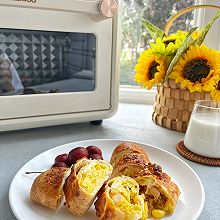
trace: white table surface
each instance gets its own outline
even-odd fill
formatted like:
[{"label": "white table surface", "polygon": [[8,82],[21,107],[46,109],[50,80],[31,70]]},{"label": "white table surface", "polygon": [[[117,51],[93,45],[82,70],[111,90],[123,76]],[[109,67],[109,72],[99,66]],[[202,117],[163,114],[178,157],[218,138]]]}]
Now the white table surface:
[{"label": "white table surface", "polygon": [[185,134],[163,128],[153,123],[151,119],[152,110],[152,106],[148,105],[120,104],[117,114],[109,119],[105,119],[102,125],[98,126],[85,123],[33,129],[4,133],[0,134],[0,220],[16,220],[10,208],[8,198],[8,192],[11,181],[16,173],[25,163],[38,154],[56,146],[85,139],[113,139],[111,138],[132,140],[150,144],[166,150],[178,156],[188,163],[197,173],[201,179],[205,189],[206,198],[204,208],[198,220],[220,220],[220,167],[211,167],[195,163],[182,158],[176,151],[175,146],[183,138]]}]

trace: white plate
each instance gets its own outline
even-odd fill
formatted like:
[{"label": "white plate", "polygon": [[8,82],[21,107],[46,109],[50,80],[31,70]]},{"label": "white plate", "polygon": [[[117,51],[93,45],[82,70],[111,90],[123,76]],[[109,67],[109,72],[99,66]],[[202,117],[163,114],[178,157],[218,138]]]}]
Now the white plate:
[{"label": "white plate", "polygon": [[94,145],[98,146],[102,149],[105,160],[109,160],[113,150],[116,146],[123,142],[131,142],[136,143],[145,149],[151,161],[161,165],[164,171],[168,173],[178,185],[181,191],[181,195],[178,202],[174,214],[163,219],[184,220],[190,220],[197,219],[201,212],[204,204],[205,197],[203,185],[195,172],[183,161],[177,157],[165,151],[147,144],[130,141],[120,140],[98,139],[96,140],[87,140],[63,145],[49,150],[33,158],[20,169],[15,176],[11,184],[9,192],[9,199],[12,210],[18,220],[47,220],[51,219],[56,220],[93,220],[98,219],[95,215],[95,210],[93,206],[90,209],[83,217],[77,217],[71,214],[64,206],[56,213],[46,208],[37,205],[30,201],[29,194],[32,183],[37,174],[25,175],[25,171],[40,171],[47,170],[53,163],[55,157],[60,154],[69,152],[73,148],[77,146],[85,146]]}]

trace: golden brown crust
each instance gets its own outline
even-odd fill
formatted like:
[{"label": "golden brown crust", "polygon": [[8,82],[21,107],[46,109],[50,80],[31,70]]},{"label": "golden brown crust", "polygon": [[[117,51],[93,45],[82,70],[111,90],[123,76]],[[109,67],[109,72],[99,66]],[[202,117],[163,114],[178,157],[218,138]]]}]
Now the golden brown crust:
[{"label": "golden brown crust", "polygon": [[76,178],[76,173],[73,171],[66,181],[64,185],[64,191],[66,202],[67,207],[71,213],[72,213],[79,216],[83,215],[89,208],[90,207],[93,200],[91,200],[91,195],[89,195],[82,191],[79,186],[77,176]]},{"label": "golden brown crust", "polygon": [[147,164],[146,165],[144,158],[137,154],[131,154],[129,155],[125,155],[121,158],[120,159],[117,163],[113,168],[112,177],[114,177],[122,175],[129,176],[133,178],[134,177],[142,170],[146,168]]},{"label": "golden brown crust", "polygon": [[84,159],[79,160],[72,169],[72,171],[70,175],[66,181],[63,188],[67,207],[71,213],[72,213],[79,216],[83,215],[90,207],[94,201],[99,190],[98,188],[97,191],[91,193],[87,192],[84,188],[79,185],[79,178],[77,175],[81,168],[89,163],[104,163],[109,166],[109,176],[104,178],[106,178],[107,179],[103,179],[103,183],[101,184],[100,189],[104,182],[110,177],[112,169],[112,168],[110,164],[104,161],[86,160],[88,159],[82,158]]},{"label": "golden brown crust", "polygon": [[144,150],[136,144],[130,143],[121,143],[121,144],[117,146],[114,150],[110,161],[113,167],[113,170],[112,177],[123,175],[127,176],[134,177],[142,170],[146,168],[146,166],[150,161],[146,154]]},{"label": "golden brown crust", "polygon": [[63,186],[66,176],[67,172],[69,172],[69,168],[61,167],[56,167],[49,170],[48,170],[36,177],[32,185],[30,193],[30,198],[35,202],[41,205],[45,206],[54,210],[58,209],[61,203],[63,195]]},{"label": "golden brown crust", "polygon": [[150,161],[147,155],[143,149],[136,144],[130,143],[122,143],[116,147],[113,152],[111,158],[110,163],[112,164],[113,168],[124,155],[128,155],[132,154],[134,155],[138,155],[146,162],[144,163],[149,163]]},{"label": "golden brown crust", "polygon": [[126,143],[122,143],[115,148],[112,154],[112,155],[116,154],[116,155],[122,151],[132,150],[132,152],[140,153],[145,154],[145,151],[140,147],[136,144],[127,142]]}]

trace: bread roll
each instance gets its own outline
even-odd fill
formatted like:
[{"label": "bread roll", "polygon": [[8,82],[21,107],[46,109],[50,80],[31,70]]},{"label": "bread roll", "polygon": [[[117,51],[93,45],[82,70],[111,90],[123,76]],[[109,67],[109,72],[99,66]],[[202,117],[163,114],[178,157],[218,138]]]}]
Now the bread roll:
[{"label": "bread roll", "polygon": [[98,192],[101,188],[103,186],[104,182],[108,180],[111,175],[113,169],[110,163],[100,160],[90,160],[83,158],[76,163],[72,169],[72,171],[66,182],[64,186],[64,191],[66,202],[67,207],[71,213],[80,216],[84,214],[90,207],[94,201]]},{"label": "bread roll", "polygon": [[101,220],[137,220],[142,219],[146,220],[147,216],[147,206],[144,202],[144,196],[139,195],[139,186],[137,182],[133,179],[129,177],[125,176],[119,176],[109,180],[105,185],[101,191],[99,192],[97,201],[95,202],[96,214]]},{"label": "bread roll", "polygon": [[61,167],[55,167],[44,172],[35,178],[31,188],[30,195],[31,200],[32,200],[37,203],[46,207],[56,210],[58,209],[61,203],[63,196],[63,187],[65,180],[70,173],[70,169],[69,168]]},{"label": "bread roll", "polygon": [[171,214],[173,213],[180,194],[180,190],[178,186],[174,183],[169,175],[163,172],[161,166],[160,166],[156,164],[151,164],[149,163],[146,169],[141,171],[139,174],[135,179],[138,183],[142,192],[143,192],[145,196],[145,200],[148,204],[149,216],[158,217],[159,212],[161,216],[162,217],[167,214]]},{"label": "bread roll", "polygon": [[143,149],[137,145],[132,143],[122,143],[115,148],[112,154],[110,162],[113,166],[113,170],[112,177],[123,175],[127,176],[134,177],[142,170],[146,168],[146,166],[150,161],[148,157]]},{"label": "bread roll", "polygon": [[111,163],[113,166],[113,170],[112,177],[123,175],[129,176],[135,179],[139,185],[142,193],[144,193],[145,199],[144,199],[147,204],[148,208],[148,215],[156,218],[160,218],[165,215],[173,213],[180,194],[180,191],[177,185],[172,181],[170,176],[162,171],[161,166],[151,163],[143,149],[137,145],[128,143],[122,143],[114,149],[111,159]]}]

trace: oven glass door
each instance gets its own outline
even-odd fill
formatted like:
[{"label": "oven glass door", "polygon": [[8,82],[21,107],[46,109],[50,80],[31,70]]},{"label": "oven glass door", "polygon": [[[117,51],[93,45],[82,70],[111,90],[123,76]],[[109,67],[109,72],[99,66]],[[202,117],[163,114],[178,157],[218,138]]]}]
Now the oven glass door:
[{"label": "oven glass door", "polygon": [[113,19],[108,19],[97,21],[88,14],[73,12],[43,10],[37,9],[0,6],[0,104],[1,108],[0,115],[0,119],[7,119],[38,116],[86,112],[105,110],[111,109],[111,92],[112,68],[111,64],[112,54]]},{"label": "oven glass door", "polygon": [[8,29],[0,29],[0,95],[16,95],[35,94],[56,93],[93,91],[95,87],[96,61],[96,38],[94,34],[84,33],[57,32]]}]

